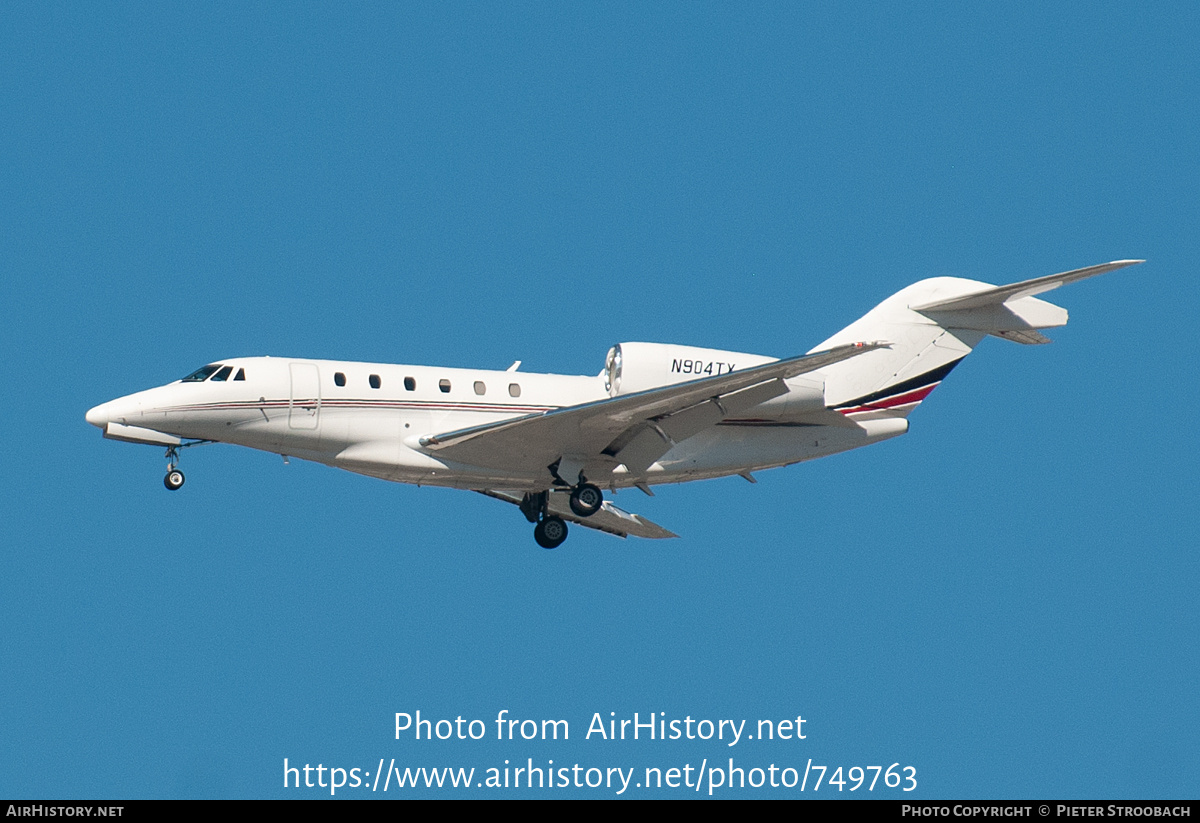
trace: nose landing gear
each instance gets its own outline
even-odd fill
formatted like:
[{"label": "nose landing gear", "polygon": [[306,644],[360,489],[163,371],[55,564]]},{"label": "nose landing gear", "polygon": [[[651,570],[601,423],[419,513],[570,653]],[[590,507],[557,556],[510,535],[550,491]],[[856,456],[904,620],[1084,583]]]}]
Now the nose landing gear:
[{"label": "nose landing gear", "polygon": [[185,475],[177,468],[179,461],[179,457],[175,446],[170,446],[166,452],[166,456],[168,464],[167,468],[167,472],[164,478],[164,486],[169,490],[173,491],[177,490],[183,486],[185,482]]},{"label": "nose landing gear", "polygon": [[216,442],[211,440],[192,440],[169,446],[166,451],[167,472],[164,478],[164,485],[168,490],[175,491],[179,489],[184,485],[185,479],[183,472],[178,469],[180,459],[178,450],[184,448]]}]

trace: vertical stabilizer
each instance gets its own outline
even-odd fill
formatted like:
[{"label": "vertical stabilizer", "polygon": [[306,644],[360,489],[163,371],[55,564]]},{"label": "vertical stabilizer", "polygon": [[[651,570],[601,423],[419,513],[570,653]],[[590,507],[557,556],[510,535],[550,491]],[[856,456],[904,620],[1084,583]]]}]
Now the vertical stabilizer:
[{"label": "vertical stabilizer", "polygon": [[865,354],[854,363],[837,364],[824,370],[826,406],[857,418],[905,416],[923,400],[987,333],[974,330],[949,330],[908,307],[912,303],[925,300],[937,289],[949,285],[941,281],[974,282],[947,278],[935,278],[914,284],[888,298],[864,316],[818,346],[818,350],[856,339],[879,339],[889,341],[890,347]]}]

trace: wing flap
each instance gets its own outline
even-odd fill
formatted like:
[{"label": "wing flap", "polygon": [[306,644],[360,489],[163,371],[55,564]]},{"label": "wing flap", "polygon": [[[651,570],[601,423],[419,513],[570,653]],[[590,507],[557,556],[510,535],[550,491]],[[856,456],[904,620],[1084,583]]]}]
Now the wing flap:
[{"label": "wing flap", "polygon": [[616,451],[612,451],[612,446],[605,450],[605,454],[611,454],[633,474],[642,474],[659,458],[666,454],[674,445],[718,423],[729,415],[739,413],[788,392],[788,387],[782,379],[777,378],[716,398],[712,398],[687,409],[647,421],[637,432],[628,444]]},{"label": "wing flap", "polygon": [[670,437],[656,424],[651,422],[638,429],[632,438],[620,450],[613,453],[613,457],[617,462],[625,464],[628,470],[635,475],[643,474],[656,460],[667,452],[674,444]]}]

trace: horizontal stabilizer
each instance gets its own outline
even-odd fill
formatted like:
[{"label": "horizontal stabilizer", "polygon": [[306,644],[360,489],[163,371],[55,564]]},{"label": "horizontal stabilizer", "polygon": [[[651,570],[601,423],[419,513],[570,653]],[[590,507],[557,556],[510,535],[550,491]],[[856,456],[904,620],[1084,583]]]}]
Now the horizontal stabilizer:
[{"label": "horizontal stabilizer", "polygon": [[923,313],[931,311],[955,311],[984,308],[999,305],[1052,290],[1066,284],[1143,262],[1145,260],[1120,260],[1107,263],[991,288],[958,297],[910,306],[912,310]]},{"label": "horizontal stabilizer", "polygon": [[910,306],[912,310],[929,318],[943,328],[979,331],[1022,344],[1044,344],[1051,341],[1036,330],[1066,325],[1069,313],[1063,308],[1033,296],[1079,280],[1142,262],[1138,260],[1121,260],[997,287],[990,287],[985,284],[959,280],[970,289],[968,293]]},{"label": "horizontal stabilizer", "polygon": [[[632,536],[653,539],[675,538],[677,535],[638,515],[626,512],[606,500],[601,510],[586,518],[575,515],[569,506],[568,494],[551,494],[548,506],[549,512],[575,524],[622,537]],[[521,504],[524,493],[493,490],[476,490],[487,496],[517,505]]]}]

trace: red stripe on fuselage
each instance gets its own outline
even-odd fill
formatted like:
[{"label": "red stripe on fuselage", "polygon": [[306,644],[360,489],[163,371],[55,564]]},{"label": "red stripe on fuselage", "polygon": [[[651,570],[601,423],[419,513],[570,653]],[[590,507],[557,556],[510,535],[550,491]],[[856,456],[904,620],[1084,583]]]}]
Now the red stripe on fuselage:
[{"label": "red stripe on fuselage", "polygon": [[851,408],[839,410],[844,414],[867,411],[884,410],[905,404],[922,402],[939,383],[934,384],[909,392],[879,401]]}]

